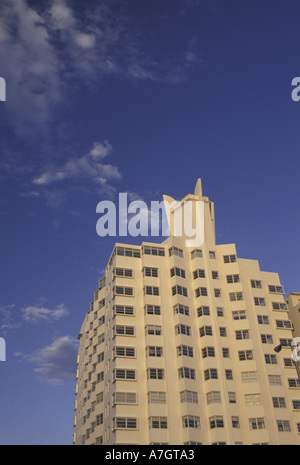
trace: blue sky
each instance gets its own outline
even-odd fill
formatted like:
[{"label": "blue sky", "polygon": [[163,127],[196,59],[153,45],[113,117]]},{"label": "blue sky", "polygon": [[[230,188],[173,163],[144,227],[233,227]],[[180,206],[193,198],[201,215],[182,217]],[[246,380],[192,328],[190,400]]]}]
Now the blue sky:
[{"label": "blue sky", "polygon": [[[2,0],[0,6],[0,74],[7,84],[7,102],[0,102],[0,221],[1,253],[0,334],[7,342],[7,363],[0,363],[0,444],[68,444],[72,443],[74,394],[74,359],[77,349],[77,335],[116,238],[100,238],[96,233],[96,205],[103,200],[116,200],[119,192],[129,192],[132,199],[161,200],[164,193],[179,198],[192,191],[198,177],[202,178],[204,193],[216,203],[217,243],[236,243],[239,257],[259,260],[262,270],[278,272],[287,293],[300,290],[299,205],[300,102],[291,100],[291,80],[300,74],[298,46],[300,6],[298,0],[225,0],[9,0]],[[142,239],[126,238],[126,242],[141,243]]]}]

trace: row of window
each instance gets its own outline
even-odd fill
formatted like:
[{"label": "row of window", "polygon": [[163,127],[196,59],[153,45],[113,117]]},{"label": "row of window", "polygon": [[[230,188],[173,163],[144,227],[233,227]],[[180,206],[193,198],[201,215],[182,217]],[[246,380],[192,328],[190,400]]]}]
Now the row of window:
[{"label": "row of window", "polygon": [[[121,429],[122,430],[138,430],[138,418],[118,417],[113,417],[112,427],[113,431]],[[189,428],[201,429],[200,417],[192,415],[186,415],[182,417],[182,429]],[[167,417],[149,417],[149,429],[168,429],[168,421]],[[265,418],[261,417],[256,418],[249,418],[249,430],[262,430],[266,428]],[[225,428],[223,416],[216,416],[216,415],[208,418],[209,429],[220,428]],[[278,432],[290,432],[291,430],[290,421],[286,420],[276,420]],[[240,428],[240,421],[238,416],[231,416],[232,428]],[[298,431],[300,431],[300,424],[297,424]]]},{"label": "row of window", "polygon": [[[114,286],[113,291],[113,299],[117,296],[121,296],[134,297],[134,288],[125,286]],[[186,297],[188,297],[188,289],[185,287],[180,285],[176,285],[171,288],[172,296],[179,295]],[[160,296],[160,291],[159,287],[155,286],[144,286],[143,291],[145,295],[156,296]],[[244,301],[243,292],[240,291],[236,292],[229,292],[229,300],[232,302]],[[195,291],[195,296],[196,298],[208,296],[208,291],[207,287],[198,287]],[[254,306],[266,306],[265,298],[261,297],[254,297]],[[286,310],[287,308],[285,303],[280,303],[274,302],[273,304],[277,310]],[[214,292],[215,299],[222,297],[222,290],[215,287]]]},{"label": "row of window", "polygon": [[[123,380],[132,381],[137,381],[137,370],[131,369],[116,369],[113,370],[113,381]],[[177,370],[178,379],[185,379],[196,380],[196,371],[194,368],[186,367],[182,367]],[[147,368],[147,379],[156,380],[165,380],[165,370],[162,368]],[[217,368],[209,368],[203,371],[205,381],[219,379]],[[257,382],[257,376],[256,371],[241,372],[242,382]],[[266,354],[265,357],[266,364],[277,364],[276,355],[270,354]],[[241,361],[246,360],[252,360],[252,354],[247,353],[251,351],[240,351],[239,356]],[[225,369],[225,376],[226,380],[233,380],[233,371],[230,369]],[[299,384],[292,378],[289,383],[291,388],[298,388]],[[275,379],[268,378],[275,384],[272,385],[281,385],[279,382],[279,377]],[[287,363],[286,367],[292,367],[292,361],[291,358],[285,359]]]},{"label": "row of window", "polygon": [[[133,278],[133,270],[125,268],[114,268],[114,277],[120,277]],[[172,277],[177,276],[186,279],[186,271],[178,267],[173,267],[170,271],[170,276]],[[149,277],[158,277],[158,268],[143,267],[143,275]],[[240,274],[234,274],[225,276],[228,284],[240,283]],[[268,287],[270,293],[279,293],[283,295],[284,291],[282,286],[269,285]],[[196,269],[193,273],[194,280],[198,278],[205,278],[206,274],[204,269]],[[262,282],[259,280],[251,280],[251,287],[254,288],[262,289]],[[218,280],[219,276],[218,271],[212,271],[212,279]]]},{"label": "row of window", "polygon": [[[137,393],[131,392],[117,392],[113,394],[113,404],[137,404]],[[198,404],[199,402],[198,393],[193,391],[187,390],[180,392],[180,403],[191,403]],[[148,404],[166,404],[166,393],[159,391],[160,392],[154,391],[148,393]],[[262,398],[260,393],[254,393],[250,394],[245,394],[245,405],[247,406],[262,405]],[[241,372],[241,381],[244,383],[257,383],[257,371]],[[221,403],[221,393],[218,391],[210,391],[206,395],[207,404],[217,403]],[[91,412],[95,411],[96,405],[103,402],[104,398],[104,392],[97,393],[96,400],[92,404],[92,409],[87,410],[87,418],[89,418]],[[282,386],[282,379],[280,375],[268,375],[269,385],[272,386]],[[289,389],[300,389],[300,381],[296,378],[287,378],[287,385]],[[89,399],[90,399],[93,392],[95,391],[97,383],[93,383],[91,388],[83,400],[84,406]],[[228,392],[228,399],[229,403],[234,404],[236,403],[236,394],[233,392]],[[299,410],[299,400],[293,400],[292,402],[294,410]],[[187,376],[192,373],[182,371],[181,368],[180,375],[182,379],[185,375]],[[162,379],[164,378],[162,373],[151,372],[148,376],[162,375]],[[104,373],[99,378],[98,383],[103,382],[104,380]],[[119,378],[116,379],[125,379],[123,374],[118,373]],[[230,373],[227,373],[227,376],[232,380]],[[87,388],[87,379],[84,387]],[[274,404],[277,402],[274,397]],[[128,376],[133,376],[130,372]]]},{"label": "row of window", "polygon": [[[115,392],[113,395],[113,405],[122,404],[138,405],[137,397],[137,393],[131,392]],[[160,391],[152,391],[147,393],[148,404],[167,404],[167,397],[166,392]],[[199,404],[199,397],[198,392],[187,390],[179,392],[181,403],[186,403]],[[263,404],[261,393],[244,394],[245,406],[257,406]],[[222,403],[221,398],[221,391],[211,391],[206,394],[206,398],[207,406],[216,403]],[[273,408],[287,408],[285,397],[272,397]],[[236,396],[235,392],[228,392],[228,401],[231,405],[236,403]],[[292,409],[296,411],[300,411],[300,400],[292,400]]]}]

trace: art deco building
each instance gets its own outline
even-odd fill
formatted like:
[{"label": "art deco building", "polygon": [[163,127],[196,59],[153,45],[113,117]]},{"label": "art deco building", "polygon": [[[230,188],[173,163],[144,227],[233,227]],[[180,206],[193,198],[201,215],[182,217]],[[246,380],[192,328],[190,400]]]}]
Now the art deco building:
[{"label": "art deco building", "polygon": [[[182,199],[189,202],[203,201],[205,213],[205,237],[203,245],[197,248],[186,247],[186,238],[172,235],[161,244],[144,243],[140,246],[116,244],[106,269],[105,276],[101,279],[79,335],[80,343],[78,361],[74,428],[74,444],[96,445],[157,444],[181,445],[242,444],[300,444],[300,388],[289,345],[292,338],[292,325],[289,319],[283,289],[278,274],[261,271],[258,261],[239,258],[234,244],[217,245],[215,239],[214,204],[202,194],[200,179],[193,194]],[[274,347],[280,343],[284,348],[279,354],[274,351]]]}]

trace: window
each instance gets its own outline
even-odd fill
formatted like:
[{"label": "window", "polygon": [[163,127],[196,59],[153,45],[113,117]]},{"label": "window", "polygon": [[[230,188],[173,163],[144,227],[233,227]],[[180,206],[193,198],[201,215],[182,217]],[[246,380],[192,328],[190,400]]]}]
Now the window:
[{"label": "window", "polygon": [[151,335],[160,336],[162,333],[162,327],[157,325],[147,325],[145,329],[145,330],[146,335]]},{"label": "window", "polygon": [[183,334],[189,336],[191,336],[191,328],[192,327],[181,324],[179,324],[175,326],[175,335]]},{"label": "window", "polygon": [[114,405],[119,404],[137,404],[137,395],[136,393],[120,392],[115,392],[113,395],[113,403]]},{"label": "window", "polygon": [[133,271],[132,269],[118,268],[114,268],[114,277],[125,277],[132,278],[133,276]]},{"label": "window", "polygon": [[237,274],[233,274],[235,275],[227,275],[227,283],[230,284],[235,283],[239,283],[240,281],[240,276]]},{"label": "window", "polygon": [[184,391],[180,392],[180,399],[181,403],[191,403],[198,404],[198,393],[196,392],[185,390],[187,391]]},{"label": "window", "polygon": [[223,358],[230,358],[230,353],[229,348],[222,348],[222,352]]},{"label": "window", "polygon": [[223,255],[224,263],[228,264],[226,263],[234,263],[238,260],[237,259],[236,255],[225,255],[224,257]]},{"label": "window", "polygon": [[180,304],[176,304],[173,308],[174,314],[182,314],[188,316],[189,316],[189,307]]},{"label": "window", "polygon": [[[105,298],[99,301],[99,310],[103,308],[105,305]],[[97,316],[97,313],[95,313],[95,320]]]},{"label": "window", "polygon": [[205,278],[205,270],[201,269],[197,269],[193,272],[193,276],[194,280],[198,278]]},{"label": "window", "polygon": [[134,316],[134,308],[131,306],[124,306],[116,305],[115,307],[114,305],[113,312],[114,316],[118,315],[129,316]]},{"label": "window", "polygon": [[103,317],[100,317],[98,321],[99,321],[99,326],[103,326],[101,325],[105,324],[105,315],[101,316]]},{"label": "window", "polygon": [[200,287],[195,290],[196,299],[197,298],[201,296],[208,296],[207,288],[205,287]]},{"label": "window", "polygon": [[194,349],[192,347],[184,345],[181,345],[176,348],[177,352],[177,357],[182,356],[187,356],[193,358],[194,356]]},{"label": "window", "polygon": [[233,380],[233,374],[232,370],[228,369],[226,369],[225,372],[225,378],[228,380]]},{"label": "window", "polygon": [[231,292],[233,293],[229,293],[230,302],[231,301],[239,301],[243,300],[243,293],[241,292]]},{"label": "window", "polygon": [[210,314],[210,310],[208,306],[202,306],[197,309],[198,318],[199,317],[200,317],[204,315],[209,316]]},{"label": "window", "polygon": [[183,368],[178,369],[178,378],[181,379],[189,379],[194,380],[196,379],[195,370],[190,368],[185,367],[181,367]]},{"label": "window", "polygon": [[162,357],[163,355],[163,348],[158,346],[148,346],[146,350],[147,354],[147,356],[152,357]]},{"label": "window", "polygon": [[214,403],[221,403],[221,393],[218,391],[212,391],[208,393],[207,392],[206,397],[207,403],[208,405]]},{"label": "window", "polygon": [[103,424],[103,414],[100,414],[96,416],[96,426],[99,426]]},{"label": "window", "polygon": [[99,281],[99,290],[98,288],[99,292],[102,288],[104,288],[106,283],[106,279],[105,277],[103,278]]},{"label": "window", "polygon": [[279,433],[280,432],[290,432],[291,430],[290,426],[290,422],[287,420],[277,420],[277,425]]},{"label": "window", "polygon": [[289,388],[298,389],[300,388],[300,380],[296,379],[288,379],[288,384]]},{"label": "window", "polygon": [[200,338],[201,337],[208,336],[212,336],[212,327],[210,326],[204,326],[199,329]]},{"label": "window", "polygon": [[162,380],[164,379],[164,370],[162,369],[153,368],[149,368],[147,371],[147,379],[151,379]]},{"label": "window", "polygon": [[115,348],[114,346],[113,352],[114,358],[119,357],[135,358],[136,356],[136,349],[132,347],[122,347],[116,346]]},{"label": "window", "polygon": [[269,324],[269,317],[264,315],[259,315],[257,316],[258,320],[258,324],[270,325]]},{"label": "window", "polygon": [[149,420],[149,428],[152,429],[167,429],[168,427],[167,417],[150,417]]},{"label": "window", "polygon": [[136,258],[140,258],[140,250],[138,249],[129,248],[117,247],[116,250],[116,254],[120,256],[132,257]]},{"label": "window", "polygon": [[183,258],[183,250],[176,247],[171,247],[169,250],[169,256],[175,255],[180,257]]},{"label": "window", "polygon": [[261,340],[263,344],[273,344],[273,339],[272,335],[268,334],[261,334]]},{"label": "window", "polygon": [[202,358],[213,357],[215,357],[215,351],[214,347],[206,347],[202,349]]},{"label": "window", "polygon": [[257,375],[256,371],[251,371],[247,372],[242,372],[241,374],[241,378],[243,383],[249,383],[256,382],[257,380]]},{"label": "window", "polygon": [[249,424],[250,430],[258,430],[265,429],[265,423],[264,418],[250,418],[249,420]]},{"label": "window", "polygon": [[136,372],[135,370],[123,369],[114,369],[113,374],[113,380],[136,380]]},{"label": "window", "polygon": [[285,398],[281,397],[273,397],[272,399],[274,409],[275,408],[286,408]]},{"label": "window", "polygon": [[282,310],[286,311],[287,310],[287,306],[286,303],[273,302],[272,305],[273,310]]},{"label": "window", "polygon": [[165,249],[160,247],[148,246],[143,246],[143,254],[148,255],[161,256],[165,256]]},{"label": "window", "polygon": [[223,428],[224,426],[224,421],[222,416],[212,416],[214,417],[210,417],[209,420],[210,429],[219,428]]},{"label": "window", "polygon": [[132,326],[116,325],[113,328],[113,335],[116,336],[135,336],[135,327]]},{"label": "window", "polygon": [[292,402],[293,408],[294,410],[299,411],[300,409],[300,400],[293,400]]},{"label": "window", "polygon": [[236,340],[250,339],[249,330],[238,330],[240,331],[235,331],[236,336]]},{"label": "window", "polygon": [[144,277],[158,277],[158,268],[156,268],[144,267],[143,270]]},{"label": "window", "polygon": [[269,382],[270,386],[282,386],[282,382],[281,377],[280,375],[269,375],[268,378],[269,378]]},{"label": "window", "polygon": [[172,294],[173,296],[177,294],[182,295],[186,297],[188,296],[187,288],[177,285],[172,287]]},{"label": "window", "polygon": [[248,350],[244,351],[240,351],[238,352],[239,358],[240,361],[253,360],[253,351],[251,350]]},{"label": "window", "polygon": [[217,316],[220,317],[224,317],[224,309],[221,307],[217,307]]},{"label": "window", "polygon": [[247,319],[246,315],[246,311],[244,310],[239,310],[241,311],[236,311],[232,312],[232,314],[233,320],[237,321],[238,320],[243,320]]},{"label": "window", "polygon": [[212,259],[216,259],[216,255],[214,251],[209,251],[209,258]]},{"label": "window", "polygon": [[186,278],[186,275],[185,270],[177,267],[173,267],[170,271],[171,278],[172,277],[177,276],[182,278]]},{"label": "window", "polygon": [[261,394],[259,393],[255,394],[246,394],[245,397],[245,405],[248,406],[261,405],[262,403]]},{"label": "window", "polygon": [[117,417],[113,418],[113,430],[120,429],[137,429],[137,419],[135,418],[126,418]]},{"label": "window", "polygon": [[262,289],[262,284],[260,280],[251,280],[251,287],[253,288],[257,288]]},{"label": "window", "polygon": [[145,311],[147,315],[159,315],[161,314],[161,310],[160,306],[152,305],[146,305],[145,307]]},{"label": "window", "polygon": [[196,249],[192,251],[191,254],[191,259],[194,259],[198,257],[198,258],[202,258],[203,257],[202,250],[198,249]]},{"label": "window", "polygon": [[283,294],[284,292],[283,287],[281,286],[271,285],[267,286],[269,287],[269,292],[272,293],[279,293]]},{"label": "window", "polygon": [[235,416],[232,416],[231,421],[232,419],[232,427],[235,428],[240,428],[239,417]]},{"label": "window", "polygon": [[221,337],[227,337],[227,331],[225,327],[221,327],[219,328],[220,336]]},{"label": "window", "polygon": [[165,404],[166,402],[166,393],[164,392],[157,392],[153,391],[148,393],[148,403],[151,404]]},{"label": "window", "polygon": [[160,296],[159,295],[159,287],[153,286],[145,286],[144,289],[144,295]]},{"label": "window", "polygon": [[193,428],[200,429],[200,417],[197,416],[187,415],[183,417],[182,418],[182,426],[184,429],[187,428]]},{"label": "window", "polygon": [[217,369],[209,368],[211,369],[204,370],[204,377],[205,381],[209,380],[210,379],[218,379],[218,376]]},{"label": "window", "polygon": [[220,298],[221,296],[221,289],[216,289],[215,287],[214,292],[214,294],[216,298]]},{"label": "window", "polygon": [[219,276],[218,271],[212,271],[212,279],[218,280],[219,278]]},{"label": "window", "polygon": [[266,305],[265,300],[264,298],[258,297],[254,297],[254,302],[255,306],[264,306]]},{"label": "window", "polygon": [[234,392],[228,392],[228,399],[230,404],[236,404],[236,393]]},{"label": "window", "polygon": [[292,326],[290,321],[286,320],[276,320],[276,327],[279,329],[292,329]]},{"label": "window", "polygon": [[265,360],[266,364],[277,364],[277,359],[275,354],[265,354]]},{"label": "window", "polygon": [[115,286],[114,289],[114,296],[112,297],[119,296],[127,296],[131,297],[134,296],[134,289],[131,287]]}]

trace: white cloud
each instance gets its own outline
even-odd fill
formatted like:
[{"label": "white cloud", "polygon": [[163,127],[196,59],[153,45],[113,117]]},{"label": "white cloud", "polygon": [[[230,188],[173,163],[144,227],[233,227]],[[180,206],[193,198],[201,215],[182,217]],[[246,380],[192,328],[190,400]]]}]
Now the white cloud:
[{"label": "white cloud", "polygon": [[49,34],[44,19],[34,10],[29,7],[25,0],[3,0],[0,9],[0,29],[2,33],[0,37],[0,54],[1,72],[7,83],[7,108],[11,110],[15,124],[19,132],[25,131],[33,123],[42,125],[49,120],[52,105],[58,104],[62,97],[62,88],[59,73],[59,62],[55,50],[51,44]]},{"label": "white cloud", "polygon": [[108,180],[122,178],[118,168],[109,164],[104,164],[102,160],[112,152],[112,146],[107,140],[103,143],[95,143],[90,151],[82,157],[70,159],[60,167],[51,166],[45,171],[33,180],[33,184],[40,186],[46,186],[69,179],[82,179],[86,178],[102,186],[106,185]]},{"label": "white cloud", "polygon": [[44,307],[36,306],[30,306],[22,309],[22,313],[24,321],[36,324],[43,322],[54,322],[60,320],[60,319],[69,315],[69,313],[63,304],[62,304],[53,309],[49,309]]},{"label": "white cloud", "polygon": [[26,359],[37,366],[35,372],[39,374],[44,379],[52,384],[60,384],[65,380],[71,380],[75,379],[76,369],[76,359],[78,351],[78,341],[70,336],[65,336],[54,340],[52,344],[38,350],[31,354],[24,357]]},{"label": "white cloud", "polygon": [[12,114],[11,122],[19,133],[25,133],[39,126],[41,130],[47,131],[50,122],[54,121],[54,110],[70,95],[68,90],[85,86],[87,90],[92,82],[98,83],[106,77],[113,75],[118,77],[139,80],[166,81],[176,83],[186,78],[188,68],[196,61],[196,50],[187,45],[187,51],[180,56],[176,51],[172,59],[157,59],[144,51],[139,39],[140,25],[113,2],[97,2],[82,9],[79,16],[74,6],[67,0],[51,0],[41,3],[38,8],[29,5],[28,0],[2,0],[0,7],[0,53],[1,73],[7,84],[7,99],[6,106]]},{"label": "white cloud", "polygon": [[17,320],[16,315],[16,306],[14,305],[9,305],[5,306],[0,306],[0,336],[8,337],[6,336],[8,336],[21,326],[21,323]]}]

